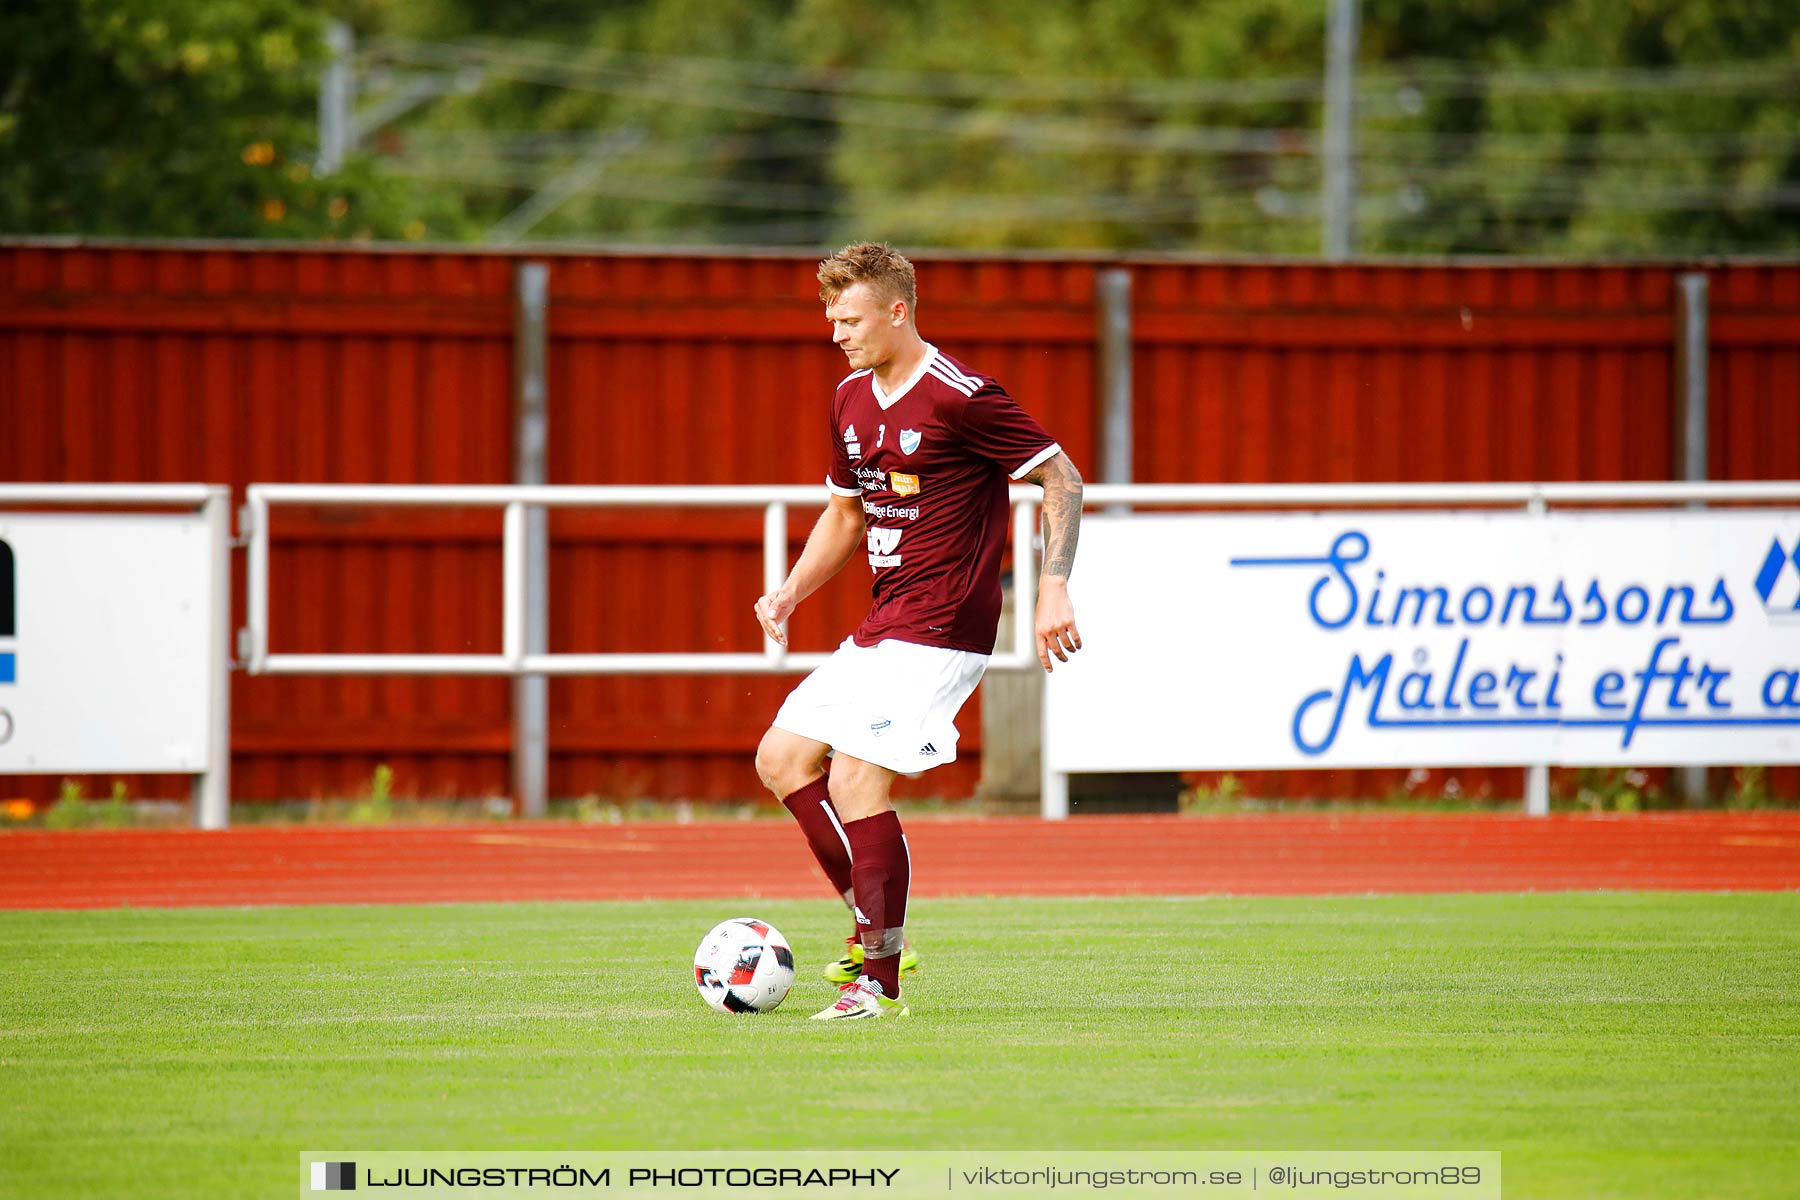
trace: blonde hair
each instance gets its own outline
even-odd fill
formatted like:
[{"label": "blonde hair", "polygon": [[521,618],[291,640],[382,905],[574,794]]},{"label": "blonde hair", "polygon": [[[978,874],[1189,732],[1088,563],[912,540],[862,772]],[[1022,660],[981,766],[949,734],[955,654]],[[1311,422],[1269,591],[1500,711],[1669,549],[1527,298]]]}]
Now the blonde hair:
[{"label": "blonde hair", "polygon": [[859,243],[846,246],[820,262],[817,277],[820,283],[820,299],[827,304],[832,303],[846,290],[857,283],[867,283],[876,294],[887,303],[901,299],[907,304],[909,313],[916,307],[916,283],[913,265],[903,256],[885,243]]}]

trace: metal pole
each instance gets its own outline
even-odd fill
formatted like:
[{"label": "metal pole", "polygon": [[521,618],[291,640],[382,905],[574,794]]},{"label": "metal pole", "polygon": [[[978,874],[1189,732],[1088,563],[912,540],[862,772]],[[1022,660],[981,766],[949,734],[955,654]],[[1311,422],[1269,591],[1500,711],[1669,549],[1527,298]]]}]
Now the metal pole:
[{"label": "metal pole", "polygon": [[340,170],[346,157],[355,148],[352,121],[355,85],[353,71],[354,33],[343,21],[331,21],[327,27],[325,38],[331,56],[321,76],[318,107],[319,143],[314,169],[316,175],[325,176]]},{"label": "metal pole", "polygon": [[1549,815],[1549,767],[1543,763],[1526,768],[1525,798],[1525,810],[1527,815],[1542,817]]},{"label": "metal pole", "polygon": [[1359,0],[1331,0],[1328,19],[1323,146],[1322,240],[1324,257],[1337,262],[1349,258],[1356,250],[1355,212],[1356,194],[1354,131],[1355,64],[1360,30]]},{"label": "metal pole", "polygon": [[[1096,281],[1099,391],[1102,409],[1102,459],[1100,476],[1109,484],[1130,484],[1133,477],[1132,315],[1131,302],[1132,274],[1127,268],[1105,268],[1098,273]],[[1114,511],[1129,511],[1125,506],[1115,506]]]},{"label": "metal pole", "polygon": [[527,527],[528,505],[516,502],[504,506],[502,554],[503,560],[503,644],[502,655],[511,670],[521,670],[526,653],[526,612],[530,600],[527,579]]},{"label": "metal pole", "polygon": [[1028,668],[1035,663],[1035,612],[1037,592],[1037,578],[1033,550],[1038,527],[1038,515],[1036,502],[1023,500],[1015,504],[1013,511],[1013,593],[1014,609],[1013,654],[1022,659]]},{"label": "metal pole", "polygon": [[[764,564],[763,581],[765,594],[776,591],[785,580],[788,570],[788,505],[779,501],[773,501],[766,506],[764,516]],[[786,654],[786,648],[764,633],[764,655],[771,661],[779,662]]]},{"label": "metal pole", "polygon": [[[1686,272],[1678,278],[1678,307],[1676,319],[1676,389],[1674,422],[1676,477],[1684,482],[1704,482],[1708,477],[1709,372],[1709,280],[1705,272]],[[1677,767],[1674,782],[1687,807],[1705,807],[1708,797],[1708,767],[1702,763]],[[1689,507],[1704,508],[1703,502],[1695,501]]]},{"label": "metal pole", "polygon": [[269,601],[268,584],[271,552],[268,502],[253,485],[249,490],[245,507],[249,525],[247,555],[247,625],[239,643],[244,647],[240,652],[250,674],[261,673],[267,664],[269,633]]},{"label": "metal pole", "polygon": [[194,779],[193,795],[196,826],[206,830],[221,830],[230,827],[230,756],[231,588],[230,491],[221,487],[203,503],[210,543],[208,648],[209,662],[207,768]]},{"label": "metal pole", "polygon": [[[1038,585],[1034,546],[1039,527],[1039,514],[1036,502],[1026,501],[1018,504],[1014,511],[1014,583],[1015,653],[1025,661],[1025,670],[1039,670],[1036,660],[1035,619]],[[1052,768],[1048,736],[1049,710],[1047,701],[1049,684],[1046,679],[1041,692],[1039,726],[1040,814],[1046,820],[1062,820],[1068,817],[1068,776]]]},{"label": "metal pole", "polygon": [[[1538,817],[1548,817],[1550,810],[1549,785],[1549,764],[1541,763],[1526,767],[1524,806],[1527,815]],[[1527,502],[1526,510],[1531,516],[1542,517],[1547,516],[1547,503],[1542,493],[1533,495]]]},{"label": "metal pole", "polygon": [[[1041,816],[1047,820],[1066,820],[1069,814],[1068,775],[1053,768],[1051,764],[1048,703],[1044,703],[1040,728],[1040,740],[1041,744],[1040,769]],[[1046,680],[1045,691],[1047,695],[1049,685]]]},{"label": "metal pole", "polygon": [[[538,262],[519,263],[515,275],[514,401],[515,441],[515,483],[542,486],[547,480],[547,337],[548,265]],[[514,721],[512,780],[516,811],[525,816],[542,816],[547,812],[548,730],[548,679],[541,675],[521,675],[513,681]],[[524,576],[523,652],[529,656],[548,653],[548,513],[539,505],[526,506],[521,534]]]},{"label": "metal pole", "polygon": [[1680,481],[1701,482],[1708,479],[1708,408],[1709,280],[1704,272],[1693,272],[1680,275],[1677,317],[1675,445],[1676,477]]}]

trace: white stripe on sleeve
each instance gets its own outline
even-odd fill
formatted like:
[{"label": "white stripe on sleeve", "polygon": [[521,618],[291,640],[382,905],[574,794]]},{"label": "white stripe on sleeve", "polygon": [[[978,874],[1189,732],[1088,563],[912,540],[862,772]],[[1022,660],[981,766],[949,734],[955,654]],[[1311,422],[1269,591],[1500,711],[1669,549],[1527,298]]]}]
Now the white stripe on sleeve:
[{"label": "white stripe on sleeve", "polygon": [[940,366],[950,374],[969,386],[978,390],[982,385],[981,381],[956,367],[940,354],[935,357],[936,364]]},{"label": "white stripe on sleeve", "polygon": [[931,374],[940,381],[967,397],[972,397],[975,393],[976,388],[970,386],[959,377],[941,370],[938,362],[934,361],[928,369]]},{"label": "white stripe on sleeve", "polygon": [[1010,478],[1017,480],[1021,479],[1038,466],[1054,457],[1061,452],[1060,444],[1053,443],[1028,460],[1011,474]]}]

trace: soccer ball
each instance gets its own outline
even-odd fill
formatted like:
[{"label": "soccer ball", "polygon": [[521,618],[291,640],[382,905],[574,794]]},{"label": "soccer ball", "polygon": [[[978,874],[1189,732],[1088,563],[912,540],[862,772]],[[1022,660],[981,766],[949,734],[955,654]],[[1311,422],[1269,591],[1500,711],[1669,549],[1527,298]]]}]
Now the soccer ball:
[{"label": "soccer ball", "polygon": [[754,918],[744,917],[723,921],[707,934],[696,951],[694,963],[695,982],[701,998],[718,1011],[732,1013],[758,1013],[772,1011],[785,999],[795,979],[793,955],[785,937],[768,923]]}]

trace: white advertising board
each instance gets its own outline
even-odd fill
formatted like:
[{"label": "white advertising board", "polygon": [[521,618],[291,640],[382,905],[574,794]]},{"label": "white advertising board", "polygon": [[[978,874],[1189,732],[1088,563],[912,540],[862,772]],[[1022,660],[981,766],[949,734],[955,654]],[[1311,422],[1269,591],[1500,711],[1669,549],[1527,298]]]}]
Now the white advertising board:
[{"label": "white advertising board", "polygon": [[1050,768],[1061,772],[1441,765],[1788,763],[1800,761],[1800,511],[1760,509],[1725,511],[1499,513],[1491,512],[1092,516],[1086,520],[1072,593],[1085,648],[1048,681],[1045,748]]},{"label": "white advertising board", "polygon": [[202,772],[208,769],[211,540],[205,514],[0,514],[0,557],[11,557],[9,602],[0,600],[0,775],[76,772]]}]

